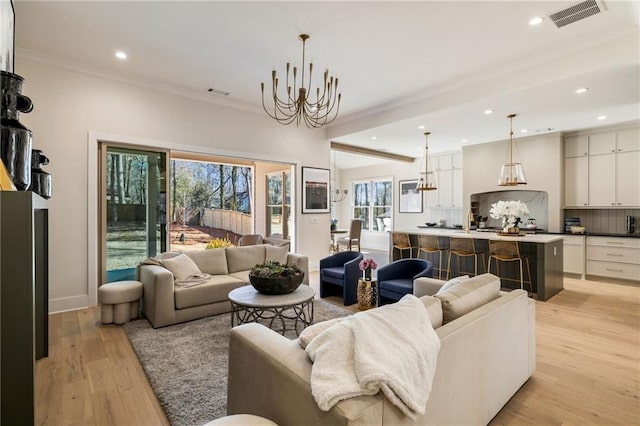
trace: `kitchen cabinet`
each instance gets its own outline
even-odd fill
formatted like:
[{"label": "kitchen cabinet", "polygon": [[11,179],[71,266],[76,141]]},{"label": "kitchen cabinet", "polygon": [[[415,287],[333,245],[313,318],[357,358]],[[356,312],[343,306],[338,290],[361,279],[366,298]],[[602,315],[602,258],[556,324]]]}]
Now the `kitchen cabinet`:
[{"label": "kitchen cabinet", "polygon": [[462,208],[463,204],[462,187],[462,153],[457,153],[431,157],[432,166],[434,169],[434,177],[437,189],[431,191],[427,191],[425,199],[427,208]]},{"label": "kitchen cabinet", "polygon": [[573,206],[581,207],[589,205],[589,159],[586,155],[579,157],[571,157],[565,159],[565,206]]},{"label": "kitchen cabinet", "polygon": [[611,237],[587,236],[586,253],[586,273],[589,275],[594,275],[611,278],[640,281],[640,239],[628,237]]},{"label": "kitchen cabinet", "polygon": [[589,155],[596,155],[612,153],[616,151],[616,132],[607,132],[603,133],[599,133],[593,134],[588,136],[589,140]]},{"label": "kitchen cabinet", "polygon": [[589,151],[589,137],[585,135],[581,136],[577,136],[567,137],[565,140],[565,158],[579,157],[583,156],[587,156]]},{"label": "kitchen cabinet", "polygon": [[613,131],[603,132],[586,135],[569,136],[565,138],[565,207],[640,207],[640,128],[635,127]]},{"label": "kitchen cabinet", "polygon": [[568,236],[570,235],[564,237],[563,250],[564,250],[563,265],[563,271],[566,273],[578,274],[584,277],[585,271],[585,236]]},{"label": "kitchen cabinet", "polygon": [[607,154],[603,155],[593,155],[588,157],[589,161],[588,196],[588,202],[589,206],[615,206],[615,176],[614,172],[615,168],[615,154]]},{"label": "kitchen cabinet", "polygon": [[616,206],[640,206],[640,151],[629,151],[625,152],[619,152],[615,153],[616,161],[615,173],[616,189],[615,193]]}]

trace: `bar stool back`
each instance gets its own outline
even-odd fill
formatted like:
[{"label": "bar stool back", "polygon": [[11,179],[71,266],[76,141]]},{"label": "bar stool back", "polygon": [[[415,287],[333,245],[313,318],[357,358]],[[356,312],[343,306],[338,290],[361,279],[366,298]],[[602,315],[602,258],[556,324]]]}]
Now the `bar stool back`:
[{"label": "bar stool back", "polygon": [[[495,259],[496,269],[495,275],[501,278],[501,280],[514,281],[519,281],[512,278],[506,278],[500,277],[500,262],[518,262],[519,266],[520,284],[520,288],[523,289],[525,282],[529,284],[529,289],[533,292],[531,281],[531,273],[528,258],[521,255],[518,241],[503,241],[501,240],[495,241],[489,240],[489,257],[487,267],[487,272],[491,272],[492,259]],[[525,261],[528,275],[528,281],[523,279],[523,260]]]},{"label": "bar stool back", "polygon": [[442,275],[443,271],[442,266],[442,257],[445,250],[440,247],[438,236],[434,235],[418,235],[418,253],[417,257],[420,258],[421,253],[424,252],[427,260],[431,260],[431,262],[435,264],[435,262],[429,258],[437,254],[438,256],[438,267],[436,268],[438,272],[438,279],[442,279]]},{"label": "bar stool back", "polygon": [[393,249],[397,249],[400,253],[400,259],[404,258],[404,252],[409,249],[409,258],[411,258],[413,253],[413,247],[410,242],[409,233],[400,233],[392,232],[393,245]]},{"label": "bar stool back", "polygon": [[[463,274],[460,270],[460,257],[468,257],[473,256],[474,260],[474,270],[473,275],[478,275],[478,255],[480,255],[482,259],[481,264],[484,265],[485,258],[483,252],[477,252],[475,248],[475,243],[473,238],[463,238],[451,237],[449,250],[447,270],[447,280],[449,279],[451,271],[451,256],[455,255],[457,260],[458,274]],[[471,274],[471,272],[464,272],[467,274]]]}]

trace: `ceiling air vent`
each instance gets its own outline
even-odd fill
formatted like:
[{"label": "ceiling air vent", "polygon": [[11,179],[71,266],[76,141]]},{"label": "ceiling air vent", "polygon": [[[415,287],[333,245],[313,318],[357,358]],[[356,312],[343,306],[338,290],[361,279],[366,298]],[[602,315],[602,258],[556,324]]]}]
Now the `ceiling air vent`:
[{"label": "ceiling air vent", "polygon": [[549,15],[549,17],[559,29],[560,28],[588,17],[606,11],[601,1],[593,0],[587,0],[574,4],[571,6],[555,12]]},{"label": "ceiling air vent", "polygon": [[230,92],[212,88],[208,88],[207,91],[215,95],[223,96],[227,96],[231,93]]}]

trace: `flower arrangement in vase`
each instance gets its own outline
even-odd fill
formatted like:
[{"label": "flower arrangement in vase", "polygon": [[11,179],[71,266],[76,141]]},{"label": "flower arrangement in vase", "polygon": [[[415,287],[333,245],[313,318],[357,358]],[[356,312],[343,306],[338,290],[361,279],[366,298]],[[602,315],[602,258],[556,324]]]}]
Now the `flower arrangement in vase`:
[{"label": "flower arrangement in vase", "polygon": [[518,201],[499,201],[491,205],[490,216],[494,219],[501,219],[503,231],[505,233],[519,233],[519,229],[517,225],[525,218],[529,216],[529,210],[525,203]]},{"label": "flower arrangement in vase", "polygon": [[366,258],[368,259],[363,259],[359,264],[359,269],[363,271],[363,276],[364,280],[369,281],[371,281],[371,271],[377,269],[377,265],[375,261],[371,258]]}]

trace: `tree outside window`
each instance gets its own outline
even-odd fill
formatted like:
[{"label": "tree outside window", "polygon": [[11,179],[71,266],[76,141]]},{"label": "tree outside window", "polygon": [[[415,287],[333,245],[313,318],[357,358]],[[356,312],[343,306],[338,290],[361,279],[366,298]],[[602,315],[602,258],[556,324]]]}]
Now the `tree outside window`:
[{"label": "tree outside window", "polygon": [[392,181],[388,179],[375,179],[377,180],[354,182],[352,185],[352,215],[354,219],[359,219],[363,221],[362,229],[370,231],[375,231],[382,232],[390,229],[392,217],[393,187]]}]

